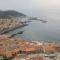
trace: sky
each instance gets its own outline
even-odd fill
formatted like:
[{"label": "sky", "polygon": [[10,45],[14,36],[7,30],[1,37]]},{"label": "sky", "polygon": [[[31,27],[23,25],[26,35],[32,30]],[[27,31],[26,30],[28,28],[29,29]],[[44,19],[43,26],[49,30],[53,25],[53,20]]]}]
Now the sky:
[{"label": "sky", "polygon": [[59,8],[60,4],[60,0],[0,0],[0,8],[3,9],[25,9],[32,8],[32,9],[36,8],[40,9],[41,8],[48,8],[51,7],[49,8],[53,7],[57,7],[58,6]]},{"label": "sky", "polygon": [[38,6],[47,8],[50,7],[55,7],[59,5],[60,5],[60,0],[32,0],[35,5],[35,6],[40,7]]},{"label": "sky", "polygon": [[31,1],[29,0],[0,0],[0,9],[4,9],[2,10],[7,9],[18,9],[16,10],[24,9],[28,8],[31,3]]},{"label": "sky", "polygon": [[[53,13],[53,14],[60,14],[59,10],[60,11],[60,0],[0,0],[0,10],[16,10],[20,12],[22,12],[28,15],[31,15],[34,16],[35,15],[35,16],[45,16],[46,17],[48,14],[52,14]],[[46,16],[45,16],[46,15]]]}]

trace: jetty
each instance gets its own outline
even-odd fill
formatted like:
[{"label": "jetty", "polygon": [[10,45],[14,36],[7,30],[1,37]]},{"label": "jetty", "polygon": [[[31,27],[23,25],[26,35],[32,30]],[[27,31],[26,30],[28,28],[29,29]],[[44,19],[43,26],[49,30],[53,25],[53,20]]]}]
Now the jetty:
[{"label": "jetty", "polygon": [[13,28],[8,29],[4,29],[1,33],[0,31],[0,35],[5,34],[9,32],[17,29],[17,28],[21,28],[28,25],[29,24],[22,24],[24,25],[19,25]]},{"label": "jetty", "polygon": [[9,36],[9,38],[11,38],[17,35],[18,34],[23,34],[24,31],[20,31],[16,33]]}]

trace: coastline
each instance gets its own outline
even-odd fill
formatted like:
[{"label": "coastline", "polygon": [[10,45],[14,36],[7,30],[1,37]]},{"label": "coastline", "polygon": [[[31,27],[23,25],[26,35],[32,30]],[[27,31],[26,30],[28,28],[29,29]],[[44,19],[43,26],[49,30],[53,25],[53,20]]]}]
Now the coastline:
[{"label": "coastline", "polygon": [[[9,38],[9,36],[6,35],[0,35],[0,46],[1,48],[0,48],[0,56],[4,57],[5,56],[4,60],[5,58],[9,60],[11,57],[12,59],[16,58],[16,56],[19,56],[19,59],[22,59],[20,58],[20,55],[24,56],[23,58],[26,56],[27,56],[29,59],[32,57],[33,58],[33,56],[35,56],[35,58],[38,58],[37,56],[39,56],[39,57],[42,56],[45,59],[45,54],[47,54],[48,56],[47,59],[50,55],[54,57],[55,56],[55,53],[58,53],[58,50],[54,50],[57,49],[57,47],[59,47],[58,43],[38,42],[38,41],[36,41],[34,42],[34,41],[22,40],[22,39],[17,40],[19,39]],[[30,57],[28,57],[30,55]],[[13,56],[14,58],[12,58]],[[2,52],[4,52],[2,53]],[[38,54],[36,55],[36,54]],[[59,52],[60,53],[60,52]],[[24,56],[25,55],[25,56]]]},{"label": "coastline", "polygon": [[[60,52],[60,44],[56,43],[56,42],[42,41],[33,41],[32,39],[32,41],[20,39],[19,40],[12,37],[14,36],[14,35],[19,34],[22,32],[18,32],[15,34],[11,36],[7,35],[4,34],[7,33],[11,31],[14,31],[15,29],[23,27],[28,25],[26,21],[25,22],[21,22],[20,20],[20,22],[14,21],[14,18],[12,24],[11,23],[9,20],[9,22],[6,26],[6,27],[3,27],[3,30],[6,28],[8,29],[0,33],[1,34],[0,37],[0,58],[6,59],[9,60],[9,59],[12,60],[19,60],[17,59],[22,60],[20,59],[25,60],[33,60],[37,59],[35,60],[39,59],[37,60],[42,59],[42,60],[45,59],[43,60],[47,59],[50,60],[50,58],[52,59],[56,59],[54,58],[59,59],[60,55],[59,56]],[[3,25],[1,22],[2,26],[5,24],[6,24],[6,20]],[[15,25],[13,25],[14,24],[15,22]],[[28,22],[30,22],[29,20]]]}]

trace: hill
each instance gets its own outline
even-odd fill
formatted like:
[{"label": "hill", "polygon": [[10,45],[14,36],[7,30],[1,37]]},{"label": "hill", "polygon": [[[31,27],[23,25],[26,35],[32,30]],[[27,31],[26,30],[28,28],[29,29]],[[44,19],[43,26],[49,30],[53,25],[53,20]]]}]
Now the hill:
[{"label": "hill", "polygon": [[16,12],[18,11],[9,10],[7,11],[0,11],[0,18],[6,18],[17,17],[22,17],[20,16],[24,17],[27,16],[22,13]]}]

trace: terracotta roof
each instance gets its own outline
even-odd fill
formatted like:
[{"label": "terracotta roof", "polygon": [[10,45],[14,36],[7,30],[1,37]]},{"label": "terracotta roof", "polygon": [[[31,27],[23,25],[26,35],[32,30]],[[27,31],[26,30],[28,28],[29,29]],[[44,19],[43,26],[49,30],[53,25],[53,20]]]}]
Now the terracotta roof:
[{"label": "terracotta roof", "polygon": [[35,43],[34,42],[32,46],[32,42],[24,40],[17,40],[12,38],[8,38],[8,36],[4,35],[0,35],[0,55],[6,55],[6,57],[10,57],[14,54],[15,54],[20,51],[24,52],[22,51],[29,52],[38,51],[40,49],[44,50],[46,52],[54,52],[55,51],[54,46],[53,44],[41,45],[39,45]]}]

